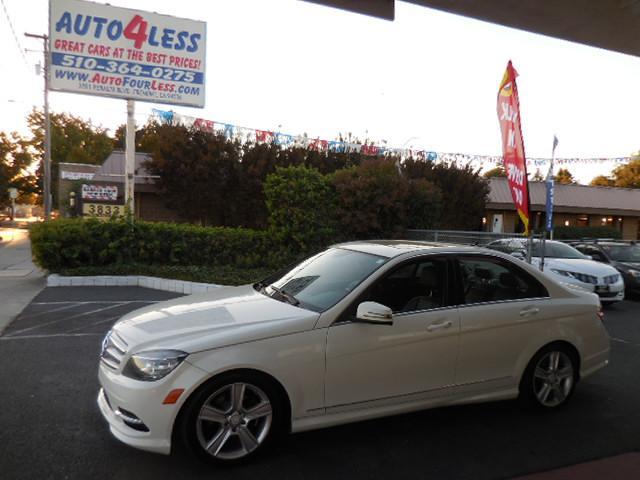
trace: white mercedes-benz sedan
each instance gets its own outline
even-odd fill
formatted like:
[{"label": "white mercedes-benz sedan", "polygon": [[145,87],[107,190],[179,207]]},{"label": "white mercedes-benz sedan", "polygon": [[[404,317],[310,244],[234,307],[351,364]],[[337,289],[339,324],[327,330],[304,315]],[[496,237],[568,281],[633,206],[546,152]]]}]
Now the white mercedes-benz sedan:
[{"label": "white mercedes-benz sedan", "polygon": [[167,454],[177,442],[203,458],[220,462],[236,462],[261,451],[281,433],[302,431],[434,407],[519,397],[524,403],[550,410],[566,404],[578,381],[608,364],[610,339],[603,325],[599,299],[595,294],[561,285],[531,266],[504,253],[472,247],[400,241],[377,241],[340,244],[320,253],[287,270],[254,285],[220,288],[211,292],[183,297],[131,312],[118,321],[104,339],[99,370],[100,390],[97,402],[114,436],[136,448]]}]

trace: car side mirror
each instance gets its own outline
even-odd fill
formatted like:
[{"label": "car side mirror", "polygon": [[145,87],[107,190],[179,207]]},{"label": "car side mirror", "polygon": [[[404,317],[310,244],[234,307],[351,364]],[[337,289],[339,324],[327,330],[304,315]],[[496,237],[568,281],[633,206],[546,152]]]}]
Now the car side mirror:
[{"label": "car side mirror", "polygon": [[359,303],[357,310],[356,317],[356,323],[366,323],[380,325],[393,325],[393,319],[392,310],[388,307],[378,303],[369,301]]}]

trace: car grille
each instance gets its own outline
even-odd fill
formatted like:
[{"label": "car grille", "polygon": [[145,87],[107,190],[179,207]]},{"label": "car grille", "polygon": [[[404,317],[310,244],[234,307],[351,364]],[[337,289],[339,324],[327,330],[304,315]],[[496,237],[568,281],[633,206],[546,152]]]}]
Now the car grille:
[{"label": "car grille", "polygon": [[127,351],[128,344],[114,331],[110,331],[104,339],[102,345],[102,349],[100,357],[102,363],[113,370],[118,370],[123,358]]},{"label": "car grille", "polygon": [[607,285],[616,283],[619,279],[620,275],[618,274],[614,274],[612,275],[606,276],[603,278],[604,284],[606,284]]}]

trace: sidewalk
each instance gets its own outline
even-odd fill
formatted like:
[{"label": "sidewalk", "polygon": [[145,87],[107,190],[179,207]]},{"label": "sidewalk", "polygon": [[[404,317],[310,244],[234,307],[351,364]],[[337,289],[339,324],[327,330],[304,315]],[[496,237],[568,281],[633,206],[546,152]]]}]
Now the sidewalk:
[{"label": "sidewalk", "polygon": [[43,273],[32,263],[30,243],[27,230],[8,228],[0,228],[0,287],[0,335],[6,327],[45,286],[45,279]]}]

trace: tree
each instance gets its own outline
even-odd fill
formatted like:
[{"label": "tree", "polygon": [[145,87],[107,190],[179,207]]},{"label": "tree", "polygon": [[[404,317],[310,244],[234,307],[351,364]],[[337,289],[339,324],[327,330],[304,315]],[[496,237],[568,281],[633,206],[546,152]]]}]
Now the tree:
[{"label": "tree", "polygon": [[268,221],[268,212],[264,189],[266,178],[275,172],[278,166],[283,167],[294,165],[302,165],[304,161],[304,156],[293,159],[287,157],[278,145],[266,143],[245,143],[242,147],[242,160],[239,165],[240,181],[237,194],[239,205],[236,221],[238,225],[254,228],[266,228]]},{"label": "tree", "polygon": [[[52,113],[50,117],[51,123],[51,185],[55,185],[58,178],[59,163],[64,162],[92,164],[101,165],[113,150],[113,140],[108,134],[108,130],[94,125],[89,121],[80,118],[67,113]],[[40,159],[44,159],[44,115],[42,111],[34,109],[26,118],[32,134],[31,147],[35,149]],[[37,173],[40,193],[42,191],[43,177],[43,168],[41,163]],[[52,187],[53,205],[57,206],[57,189]]]},{"label": "tree", "polygon": [[169,207],[178,211],[186,219],[205,225],[236,226],[238,203],[240,153],[241,149],[239,142],[226,139],[223,135],[181,126],[160,125],[156,130],[157,137],[150,152],[151,158],[145,166],[151,173],[160,177],[156,182]]},{"label": "tree", "polygon": [[535,172],[531,178],[531,181],[544,181],[545,179],[545,178],[539,168],[537,168]]},{"label": "tree", "polygon": [[487,180],[479,175],[479,171],[468,165],[461,167],[451,164],[426,162],[421,160],[409,159],[402,164],[403,175],[409,179],[423,178],[430,181],[441,190],[442,198],[441,202],[442,206],[441,213],[436,223],[438,228],[449,229],[475,230],[481,228],[481,220],[485,212],[485,207],[489,192],[489,185]]},{"label": "tree", "polygon": [[506,173],[503,166],[498,166],[486,171],[483,175],[483,177],[487,178],[496,177],[506,177]]},{"label": "tree", "polygon": [[628,188],[640,188],[640,157],[636,156],[631,159],[629,163],[616,167],[613,172],[614,186]]},{"label": "tree", "polygon": [[591,186],[608,186],[606,187],[614,186],[614,182],[615,183],[613,179],[607,176],[603,175],[600,175],[593,178],[590,183]]},{"label": "tree", "polygon": [[406,226],[406,205],[408,197],[408,182],[399,174],[394,160],[385,158],[373,158],[365,161],[359,166],[337,171],[333,176],[333,182],[337,195],[337,203],[335,214],[340,230],[340,234],[346,238],[365,239],[391,237],[396,237],[403,233]]},{"label": "tree", "polygon": [[442,190],[432,182],[423,178],[409,180],[409,187],[407,207],[407,227],[415,229],[429,229],[436,228],[441,215],[442,203]]},{"label": "tree", "polygon": [[17,188],[19,193],[18,202],[23,203],[34,203],[35,199],[34,197],[37,190],[36,177],[27,169],[33,164],[34,159],[30,149],[29,142],[16,133],[8,134],[4,132],[0,132],[0,206],[5,206],[10,203],[8,192],[8,188]]},{"label": "tree", "polygon": [[565,168],[560,168],[554,178],[555,182],[561,184],[575,184],[577,183],[569,170]]},{"label": "tree", "polygon": [[[161,124],[155,121],[151,121],[135,131],[135,150],[138,152],[142,152],[147,153],[153,150],[158,137],[157,132],[161,125]],[[113,142],[113,150],[125,150],[126,146],[126,124],[121,124],[115,131]]]}]

